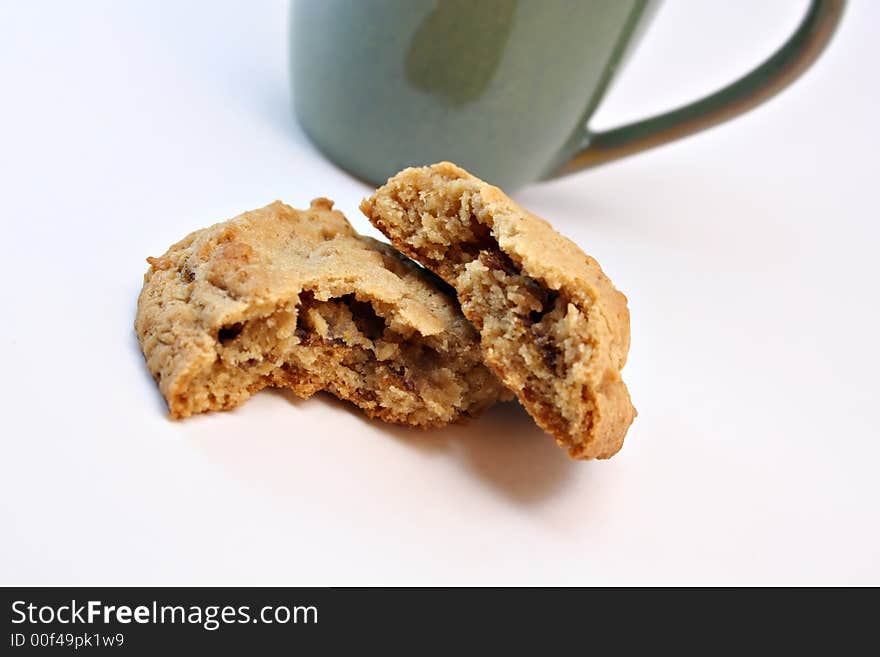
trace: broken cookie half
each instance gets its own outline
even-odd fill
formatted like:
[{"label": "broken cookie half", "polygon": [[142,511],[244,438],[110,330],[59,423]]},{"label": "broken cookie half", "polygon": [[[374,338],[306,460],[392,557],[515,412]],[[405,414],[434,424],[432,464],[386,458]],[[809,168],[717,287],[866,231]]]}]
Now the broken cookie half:
[{"label": "broken cookie half", "polygon": [[630,336],[627,301],[604,274],[598,263],[540,218],[524,210],[501,192],[451,163],[403,170],[360,205],[363,212],[402,252],[422,263],[456,289],[464,314],[480,332],[485,362],[518,397],[535,421],[575,458],[608,458],[618,451],[636,414],[620,372],[626,361]]},{"label": "broken cookie half", "polygon": [[443,283],[388,246],[357,234],[327,198],[314,200],[309,210],[299,211],[279,202],[188,235],[160,258],[152,258],[139,299],[135,327],[147,364],[168,404],[171,416],[179,419],[199,412],[233,408],[266,386],[285,387],[304,399],[322,389],[355,404],[369,416],[396,423],[426,428],[444,425],[463,416],[471,416],[509,394],[482,362],[478,336]]}]

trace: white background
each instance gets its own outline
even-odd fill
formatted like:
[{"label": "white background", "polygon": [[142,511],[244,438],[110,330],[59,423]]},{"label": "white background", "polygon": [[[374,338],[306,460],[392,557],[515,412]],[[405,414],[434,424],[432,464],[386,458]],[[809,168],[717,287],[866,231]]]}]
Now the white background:
[{"label": "white background", "polygon": [[[632,351],[624,374],[640,413],[620,454],[609,462],[572,462],[514,405],[500,406],[468,426],[423,433],[378,425],[323,394],[305,402],[265,391],[234,412],[171,422],[136,345],[132,324],[146,256],[159,254],[189,231],[280,198],[302,208],[314,196],[331,196],[359,229],[369,229],[356,205],[370,190],[320,157],[291,117],[286,58],[286,3],[282,2],[6,2],[0,5],[0,200],[2,204],[2,455],[0,459],[0,584],[880,584],[880,436],[878,432],[878,170],[880,103],[880,3],[853,1],[830,50],[805,77],[766,106],[706,134],[593,171],[518,191],[514,196],[593,253],[631,301]],[[595,122],[606,127],[687,101],[736,77],[775,49],[798,21],[804,2],[670,0],[664,7]]]}]

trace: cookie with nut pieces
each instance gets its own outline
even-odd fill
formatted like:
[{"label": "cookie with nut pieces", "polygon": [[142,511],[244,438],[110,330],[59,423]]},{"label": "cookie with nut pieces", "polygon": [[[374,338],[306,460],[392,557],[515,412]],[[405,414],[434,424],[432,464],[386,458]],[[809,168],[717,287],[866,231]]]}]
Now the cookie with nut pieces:
[{"label": "cookie with nut pieces", "polygon": [[139,297],[135,327],[147,363],[174,418],[236,407],[265,386],[288,388],[303,399],[322,389],[361,408],[367,415],[390,422],[424,428],[440,426],[475,413],[510,394],[482,361],[478,334],[461,313],[454,295],[441,281],[388,246],[357,233],[329,199],[320,198],[302,212],[278,202],[190,234],[158,258],[147,258],[150,265]]},{"label": "cookie with nut pieces", "polygon": [[619,450],[636,413],[621,375],[629,350],[630,324],[626,297],[615,288],[596,261],[545,221],[517,205],[501,191],[447,161],[428,167],[409,168],[396,175],[360,205],[363,212],[402,252],[423,264],[456,289],[464,314],[480,332],[484,361],[517,396],[530,415],[574,458],[609,458]]}]

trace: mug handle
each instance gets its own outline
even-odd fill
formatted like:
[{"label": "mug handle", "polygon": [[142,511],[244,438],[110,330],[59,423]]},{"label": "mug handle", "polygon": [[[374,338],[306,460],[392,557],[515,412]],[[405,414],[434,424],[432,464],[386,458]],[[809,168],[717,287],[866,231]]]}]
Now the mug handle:
[{"label": "mug handle", "polygon": [[602,132],[588,132],[585,146],[568,161],[546,177],[553,178],[599,165],[688,136],[733,118],[759,105],[787,87],[812,65],[832,36],[843,12],[845,0],[812,0],[808,12],[792,36],[768,59],[750,73],[704,98],[684,106],[647,119]]}]

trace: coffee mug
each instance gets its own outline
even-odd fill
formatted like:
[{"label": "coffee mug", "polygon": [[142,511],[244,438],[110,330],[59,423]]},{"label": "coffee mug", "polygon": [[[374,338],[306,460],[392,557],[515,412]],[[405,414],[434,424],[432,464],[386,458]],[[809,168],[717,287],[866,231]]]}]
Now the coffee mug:
[{"label": "coffee mug", "polygon": [[293,0],[290,41],[292,87],[296,114],[309,137],[332,161],[357,176],[377,185],[404,167],[451,160],[494,184],[510,187],[587,168],[691,134],[745,112],[787,86],[815,60],[832,35],[842,12],[844,0],[813,0],[799,27],[780,49],[752,72],[705,98],[663,114],[605,132],[590,132],[587,124],[613,78],[657,7],[657,0]]}]

